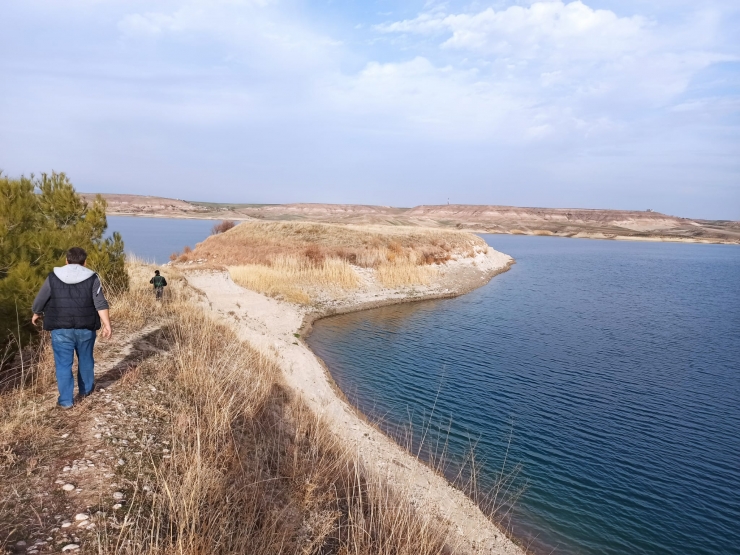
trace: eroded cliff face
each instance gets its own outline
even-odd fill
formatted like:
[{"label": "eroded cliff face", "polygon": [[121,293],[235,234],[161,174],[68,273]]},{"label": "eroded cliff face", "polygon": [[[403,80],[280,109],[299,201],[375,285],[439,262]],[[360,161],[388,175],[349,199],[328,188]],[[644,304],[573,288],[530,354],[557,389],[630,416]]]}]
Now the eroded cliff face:
[{"label": "eroded cliff face", "polygon": [[[366,205],[303,203],[279,205],[206,203],[156,197],[115,194],[103,194],[108,202],[108,214],[219,219],[302,220],[324,222],[395,225],[417,225],[431,227],[454,228],[482,232],[581,237],[731,243],[740,243],[740,222],[700,220],[681,218],[652,211],[637,211],[590,209],[535,208],[489,205],[424,205],[411,208]],[[95,194],[84,194],[91,201]]]}]

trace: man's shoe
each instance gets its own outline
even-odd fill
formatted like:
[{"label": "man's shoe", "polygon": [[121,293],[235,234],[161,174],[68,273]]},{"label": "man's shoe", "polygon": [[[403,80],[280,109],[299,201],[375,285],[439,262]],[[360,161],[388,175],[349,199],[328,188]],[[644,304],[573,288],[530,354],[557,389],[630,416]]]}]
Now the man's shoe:
[{"label": "man's shoe", "polygon": [[67,410],[73,408],[74,405],[63,405],[59,403],[57,403],[56,407],[63,410]]}]

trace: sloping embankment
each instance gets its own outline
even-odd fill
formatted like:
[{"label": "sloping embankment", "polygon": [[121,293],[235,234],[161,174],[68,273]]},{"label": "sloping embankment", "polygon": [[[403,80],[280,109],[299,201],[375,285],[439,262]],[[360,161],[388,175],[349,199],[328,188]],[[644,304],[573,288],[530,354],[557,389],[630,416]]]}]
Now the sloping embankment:
[{"label": "sloping embankment", "polygon": [[514,261],[508,256],[489,249],[487,253],[480,253],[474,257],[449,261],[441,267],[436,279],[429,285],[403,289],[385,289],[368,282],[357,292],[334,302],[324,302],[320,308],[304,307],[267,297],[235,285],[226,272],[194,271],[188,273],[188,282],[204,294],[212,311],[219,317],[237,322],[236,327],[240,337],[260,349],[274,355],[289,387],[304,400],[313,411],[329,424],[331,430],[356,452],[367,468],[420,511],[436,516],[440,524],[448,527],[449,536],[454,540],[453,551],[467,553],[518,554],[523,552],[500,531],[468,497],[364,420],[337,392],[331,378],[321,362],[297,336],[312,320],[326,315],[394,303],[458,295],[485,284],[495,275],[508,269]]}]

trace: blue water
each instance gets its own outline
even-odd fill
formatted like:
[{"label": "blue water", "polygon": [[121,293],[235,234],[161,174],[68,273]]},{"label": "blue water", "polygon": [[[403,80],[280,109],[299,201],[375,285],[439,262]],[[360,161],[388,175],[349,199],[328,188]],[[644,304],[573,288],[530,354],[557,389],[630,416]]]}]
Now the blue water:
[{"label": "blue water", "polygon": [[185,246],[194,248],[197,243],[202,241],[209,236],[214,225],[219,224],[218,220],[174,219],[115,216],[107,216],[108,228],[106,236],[110,236],[115,231],[119,231],[123,237],[126,254],[133,254],[147,261],[165,265],[170,259],[170,255],[175,252],[181,252]]},{"label": "blue water", "polygon": [[513,517],[514,534],[543,553],[606,554],[740,554],[740,248],[735,246],[621,242],[495,235],[484,237],[494,248],[512,255],[518,263],[484,287],[459,298],[399,305],[328,318],[317,323],[309,339],[310,346],[325,360],[339,386],[362,410],[391,427],[411,424],[418,437],[431,425],[424,442],[447,436],[452,457],[461,457],[476,439],[478,456],[486,459],[482,473],[490,479],[500,470],[513,429],[508,462],[523,464],[518,483],[527,482],[527,489],[517,503]]}]

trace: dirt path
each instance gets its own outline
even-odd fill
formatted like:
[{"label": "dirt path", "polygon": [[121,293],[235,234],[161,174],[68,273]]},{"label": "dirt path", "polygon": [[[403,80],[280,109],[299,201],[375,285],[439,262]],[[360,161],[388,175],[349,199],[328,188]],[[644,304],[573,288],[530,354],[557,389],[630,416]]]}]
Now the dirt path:
[{"label": "dirt path", "polygon": [[163,393],[139,379],[138,367],[144,360],[162,353],[159,344],[164,322],[160,321],[128,336],[120,336],[96,349],[96,393],[64,412],[55,407],[56,389],[51,387],[39,401],[33,423],[44,436],[16,447],[22,460],[11,479],[12,489],[3,488],[4,503],[10,503],[15,519],[1,523],[0,541],[4,542],[4,553],[40,554],[65,552],[94,553],[97,534],[115,535],[124,525],[134,497],[147,493],[131,489],[142,456],[151,456],[152,451],[167,452],[166,439],[155,435],[163,428],[158,424],[165,415],[156,415],[151,409]]},{"label": "dirt path", "polygon": [[275,356],[290,388],[304,399],[315,413],[323,417],[343,442],[357,452],[358,457],[376,476],[407,497],[417,509],[437,517],[449,526],[453,540],[457,539],[455,553],[517,554],[522,553],[480,510],[468,497],[365,421],[337,394],[332,381],[320,361],[297,335],[314,319],[323,315],[400,302],[457,295],[484,284],[496,274],[506,270],[513,261],[510,257],[489,249],[489,254],[447,264],[433,285],[411,291],[367,289],[353,296],[334,303],[325,303],[317,313],[246,290],[234,284],[226,273],[210,272],[191,273],[186,277],[189,283],[204,294],[211,310],[220,318],[230,320],[235,324],[242,339]]}]

